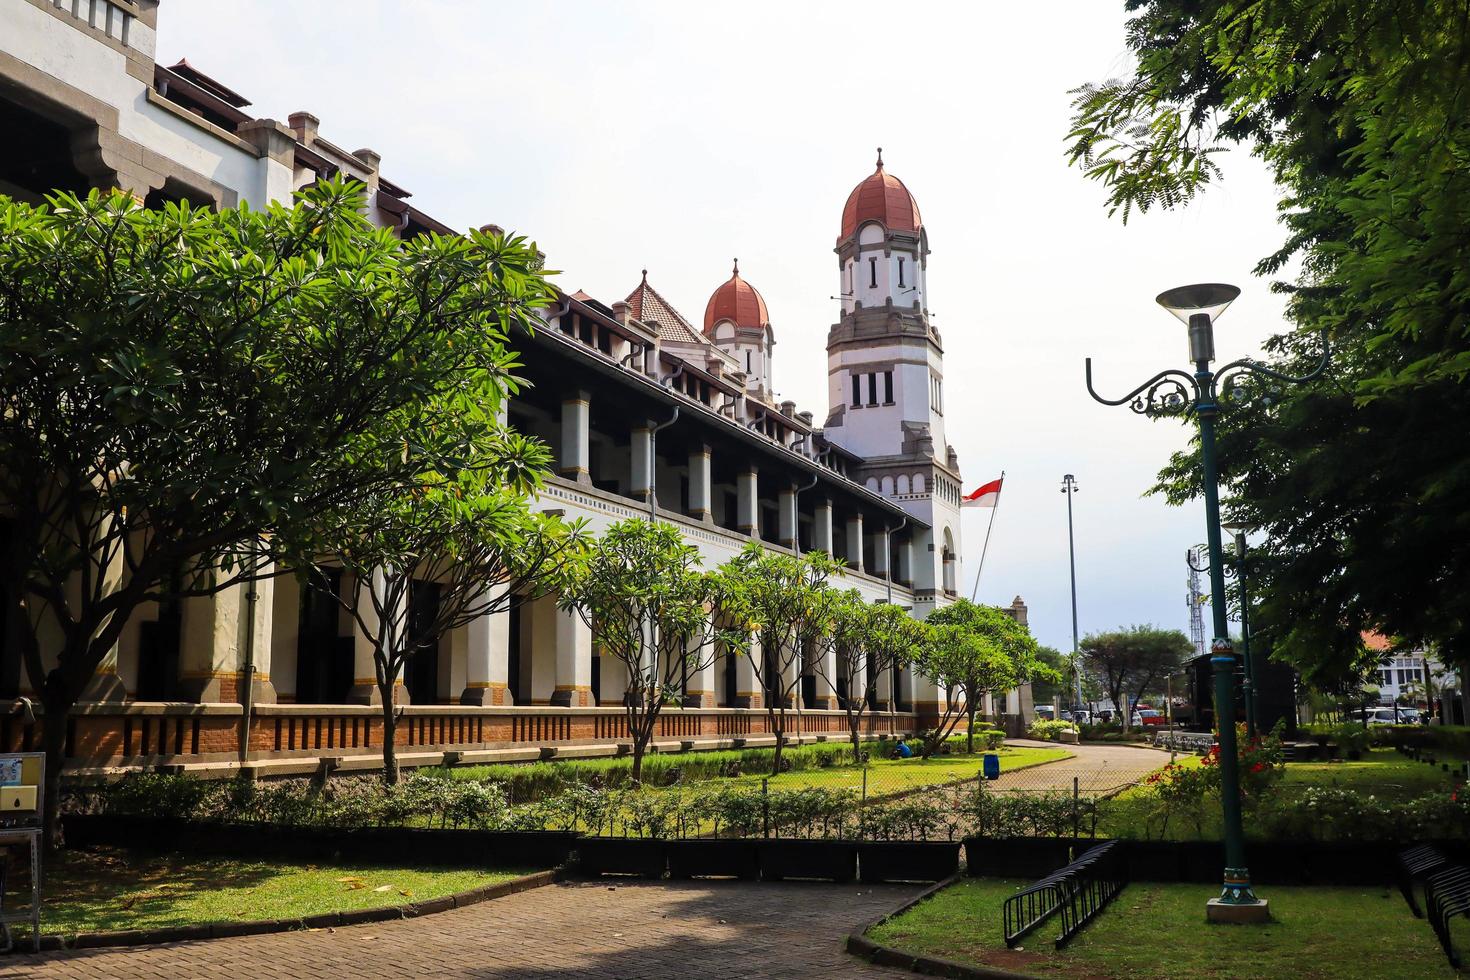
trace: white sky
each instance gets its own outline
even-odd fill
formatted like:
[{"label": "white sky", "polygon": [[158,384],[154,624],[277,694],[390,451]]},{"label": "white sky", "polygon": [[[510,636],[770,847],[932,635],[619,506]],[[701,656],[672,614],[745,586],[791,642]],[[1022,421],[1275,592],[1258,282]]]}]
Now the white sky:
[{"label": "white sky", "polygon": [[[567,290],[581,288],[608,303],[625,297],[647,266],[651,282],[695,323],[734,258],[767,301],[776,335],[774,387],[822,419],[826,413],[826,334],[837,313],[838,270],[833,250],[846,194],[873,169],[875,146],[918,199],[930,238],[929,301],[946,346],[946,423],[970,489],[1007,471],[979,598],[1001,605],[1023,595],[1040,641],[1067,650],[1071,645],[1064,473],[1075,473],[1079,618],[1081,633],[1145,621],[1187,630],[1184,549],[1204,537],[1202,507],[1175,509],[1142,494],[1187,430],[1092,403],[1083,384],[1083,357],[1093,355],[1098,389],[1115,398],[1163,367],[1187,367],[1184,328],[1152,303],[1161,289],[1196,281],[1231,281],[1245,290],[1216,331],[1223,360],[1258,352],[1260,340],[1283,328],[1282,303],[1249,270],[1281,241],[1271,182],[1259,163],[1236,151],[1223,159],[1228,179],[1187,210],[1121,222],[1106,216],[1101,189],[1064,164],[1071,87],[1125,71],[1122,0],[1037,3],[715,3],[303,2],[299,0],[164,0],[159,13],[159,62],[182,58],[253,100],[254,114],[281,119],[301,108],[320,116],[322,136],[347,149],[370,147],[382,154],[384,175],[412,191],[415,205],[457,228],[493,222],[536,238]],[[970,592],[990,511],[965,511],[963,591]]]}]

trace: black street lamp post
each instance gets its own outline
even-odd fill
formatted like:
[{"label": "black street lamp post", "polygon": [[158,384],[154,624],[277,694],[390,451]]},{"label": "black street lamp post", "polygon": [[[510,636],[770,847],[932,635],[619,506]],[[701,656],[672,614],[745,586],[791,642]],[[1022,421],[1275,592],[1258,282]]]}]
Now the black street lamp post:
[{"label": "black street lamp post", "polygon": [[1128,405],[1134,412],[1147,415],[1193,415],[1198,423],[1212,602],[1213,641],[1211,646],[1225,844],[1225,866],[1221,896],[1210,900],[1206,913],[1211,921],[1268,922],[1269,904],[1254,894],[1245,857],[1235,724],[1235,657],[1229,638],[1219,505],[1214,423],[1223,402],[1243,401],[1250,396],[1243,383],[1269,381],[1294,384],[1315,378],[1325,370],[1328,354],[1311,374],[1301,378],[1289,377],[1246,358],[1231,362],[1214,371],[1210,366],[1215,357],[1212,323],[1241,292],[1236,286],[1214,283],[1179,287],[1158,295],[1157,302],[1188,326],[1189,356],[1195,367],[1193,374],[1175,369],[1163,370],[1120,399],[1104,399],[1093,389],[1090,357],[1086,362],[1087,388],[1094,399],[1108,406]]}]

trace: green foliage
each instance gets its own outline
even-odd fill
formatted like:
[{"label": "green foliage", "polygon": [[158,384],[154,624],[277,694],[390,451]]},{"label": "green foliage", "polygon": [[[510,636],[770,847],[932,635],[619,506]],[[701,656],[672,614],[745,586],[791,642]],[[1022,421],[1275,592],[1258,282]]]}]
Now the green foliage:
[{"label": "green foliage", "polygon": [[1124,731],[1131,726],[1131,712],[1127,708],[1158,687],[1169,674],[1178,669],[1193,652],[1193,644],[1181,631],[1161,629],[1150,625],[1136,625],[1129,628],[1087,635],[1080,641],[1079,652],[1090,672],[1098,678],[1108,696],[1121,712]]},{"label": "green foliage", "polygon": [[[1311,0],[1243,5],[1225,0],[1129,0],[1128,43],[1137,60],[1132,77],[1080,89],[1071,135],[1071,160],[1107,186],[1112,209],[1171,207],[1188,199],[1216,175],[1209,155],[1231,145],[1245,145],[1269,165],[1280,188],[1285,241],[1256,270],[1273,276],[1293,262],[1301,269],[1296,281],[1277,283],[1297,330],[1268,342],[1272,367],[1297,375],[1318,357],[1317,333],[1330,333],[1336,350],[1329,375],[1309,384],[1259,392],[1271,396],[1232,406],[1219,419],[1219,466],[1231,516],[1262,528],[1268,541],[1252,564],[1251,581],[1261,604],[1251,617],[1277,656],[1297,666],[1314,687],[1332,691],[1361,673],[1364,629],[1393,635],[1409,646],[1434,645],[1447,663],[1470,663],[1470,595],[1460,585],[1470,574],[1470,526],[1462,503],[1470,493],[1470,470],[1464,466],[1463,423],[1470,380],[1470,237],[1470,171],[1463,164],[1470,142],[1470,90],[1457,83],[1470,52],[1463,4],[1449,0]],[[1194,449],[1173,458],[1155,489],[1176,504],[1199,496],[1199,458]]]},{"label": "green foliage", "polygon": [[1072,723],[1060,720],[1036,719],[1028,725],[1028,736],[1034,739],[1048,741],[1059,741],[1063,732],[1075,732],[1076,728]]}]

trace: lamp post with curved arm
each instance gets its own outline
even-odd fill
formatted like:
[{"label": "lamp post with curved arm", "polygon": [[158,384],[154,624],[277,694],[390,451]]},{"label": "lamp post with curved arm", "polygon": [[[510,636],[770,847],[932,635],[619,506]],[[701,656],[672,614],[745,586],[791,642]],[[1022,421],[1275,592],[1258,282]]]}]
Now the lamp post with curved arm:
[{"label": "lamp post with curved arm", "polygon": [[[1188,327],[1189,355],[1195,372],[1165,369],[1118,400],[1100,397],[1092,386],[1091,357],[1086,360],[1087,391],[1096,401],[1109,406],[1125,405],[1143,415],[1193,415],[1198,422],[1212,601],[1213,639],[1211,647],[1225,843],[1225,864],[1221,896],[1210,901],[1207,911],[1210,921],[1259,922],[1269,921],[1269,905],[1254,894],[1245,857],[1235,724],[1235,656],[1229,638],[1219,507],[1214,423],[1223,403],[1248,400],[1253,387],[1310,381],[1325,371],[1329,356],[1325,335],[1322,361],[1312,373],[1298,379],[1275,371],[1246,357],[1211,370],[1214,354],[1213,322],[1240,293],[1238,286],[1212,283],[1179,287],[1160,294],[1155,301]],[[1268,388],[1263,394],[1268,403],[1273,391]]]}]

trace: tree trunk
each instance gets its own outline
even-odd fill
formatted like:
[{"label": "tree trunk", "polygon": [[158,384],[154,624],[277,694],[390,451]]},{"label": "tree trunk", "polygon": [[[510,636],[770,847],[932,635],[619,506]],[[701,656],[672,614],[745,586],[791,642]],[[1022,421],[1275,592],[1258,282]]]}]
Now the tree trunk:
[{"label": "tree trunk", "polygon": [[976,706],[973,699],[967,697],[967,754],[973,755],[974,751],[974,731],[976,712]]},{"label": "tree trunk", "polygon": [[400,775],[399,765],[396,755],[396,709],[392,702],[391,687],[383,699],[383,779],[385,784],[390,786],[398,784]]},{"label": "tree trunk", "polygon": [[628,713],[629,730],[633,738],[633,752],[631,776],[634,785],[641,785],[641,774],[643,762],[659,714],[660,704],[656,699],[653,704],[644,704],[640,713],[638,707],[630,702]]},{"label": "tree trunk", "polygon": [[854,764],[859,763],[861,758],[861,713],[854,713],[850,707],[851,701],[849,700],[849,707],[847,714],[851,741],[854,754]]},{"label": "tree trunk", "polygon": [[776,776],[780,775],[784,744],[784,709],[778,712],[773,706],[768,705],[768,716],[771,728],[776,738],[773,756],[772,775]]},{"label": "tree trunk", "polygon": [[42,745],[45,756],[45,776],[43,790],[43,839],[48,851],[58,851],[62,845],[60,814],[59,809],[62,768],[64,759],[68,714],[76,698],[52,692],[53,683],[47,682],[42,694],[43,717],[42,722]]}]

